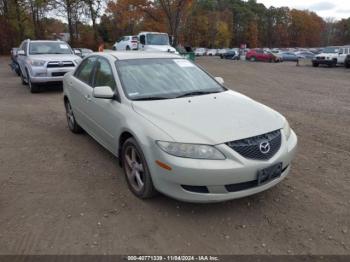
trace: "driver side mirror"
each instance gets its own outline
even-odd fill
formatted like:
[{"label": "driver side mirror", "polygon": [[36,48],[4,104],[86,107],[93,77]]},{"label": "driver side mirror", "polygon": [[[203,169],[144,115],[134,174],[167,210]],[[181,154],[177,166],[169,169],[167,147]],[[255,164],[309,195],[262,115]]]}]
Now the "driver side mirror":
[{"label": "driver side mirror", "polygon": [[217,77],[213,78],[220,84],[223,85],[224,83],[224,79],[221,77]]},{"label": "driver side mirror", "polygon": [[115,94],[113,90],[108,86],[98,86],[93,88],[93,96],[96,98],[107,99],[111,99],[115,97]]},{"label": "driver side mirror", "polygon": [[25,51],[23,50],[18,50],[17,53],[17,55],[24,56],[25,55]]}]

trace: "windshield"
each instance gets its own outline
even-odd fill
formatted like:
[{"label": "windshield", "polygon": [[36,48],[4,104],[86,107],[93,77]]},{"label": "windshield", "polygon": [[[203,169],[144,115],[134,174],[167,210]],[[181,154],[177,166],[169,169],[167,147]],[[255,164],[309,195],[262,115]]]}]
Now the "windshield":
[{"label": "windshield", "polygon": [[41,54],[72,54],[72,51],[68,44],[67,44],[63,42],[31,42],[29,48],[29,53],[30,55]]},{"label": "windshield", "polygon": [[323,52],[324,53],[338,53],[339,52],[339,48],[333,47],[328,47],[324,49]]},{"label": "windshield", "polygon": [[115,62],[122,82],[125,94],[132,100],[155,97],[160,98],[175,98],[190,93],[196,92],[200,93],[213,92],[221,92],[226,90],[206,73],[194,64],[185,59],[134,59],[130,60],[120,60]]},{"label": "windshield", "polygon": [[169,45],[169,40],[168,35],[164,34],[148,34],[146,35],[147,39],[147,44],[150,45]]}]

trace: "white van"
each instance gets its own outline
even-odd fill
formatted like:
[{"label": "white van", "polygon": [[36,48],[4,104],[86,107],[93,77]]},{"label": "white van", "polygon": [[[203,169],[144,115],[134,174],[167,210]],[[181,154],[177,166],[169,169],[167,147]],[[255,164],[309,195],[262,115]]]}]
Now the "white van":
[{"label": "white van", "polygon": [[176,53],[176,49],[171,46],[169,42],[169,37],[167,33],[153,32],[140,32],[138,35],[139,44],[138,49],[144,51],[155,51]]}]

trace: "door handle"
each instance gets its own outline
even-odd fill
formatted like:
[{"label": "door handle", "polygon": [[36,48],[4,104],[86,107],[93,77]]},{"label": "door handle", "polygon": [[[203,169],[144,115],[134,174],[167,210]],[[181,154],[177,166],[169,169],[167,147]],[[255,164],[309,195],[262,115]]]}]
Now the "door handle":
[{"label": "door handle", "polygon": [[85,98],[87,102],[91,101],[91,96],[89,95],[85,95],[84,98]]}]

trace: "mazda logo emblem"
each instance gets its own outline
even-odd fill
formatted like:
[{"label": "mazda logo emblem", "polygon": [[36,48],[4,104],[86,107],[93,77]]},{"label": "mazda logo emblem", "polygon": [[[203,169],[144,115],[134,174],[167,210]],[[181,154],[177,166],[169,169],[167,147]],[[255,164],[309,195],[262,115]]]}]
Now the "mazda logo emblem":
[{"label": "mazda logo emblem", "polygon": [[260,143],[259,148],[260,152],[264,154],[270,153],[269,152],[271,148],[270,143],[268,141],[264,141]]}]

